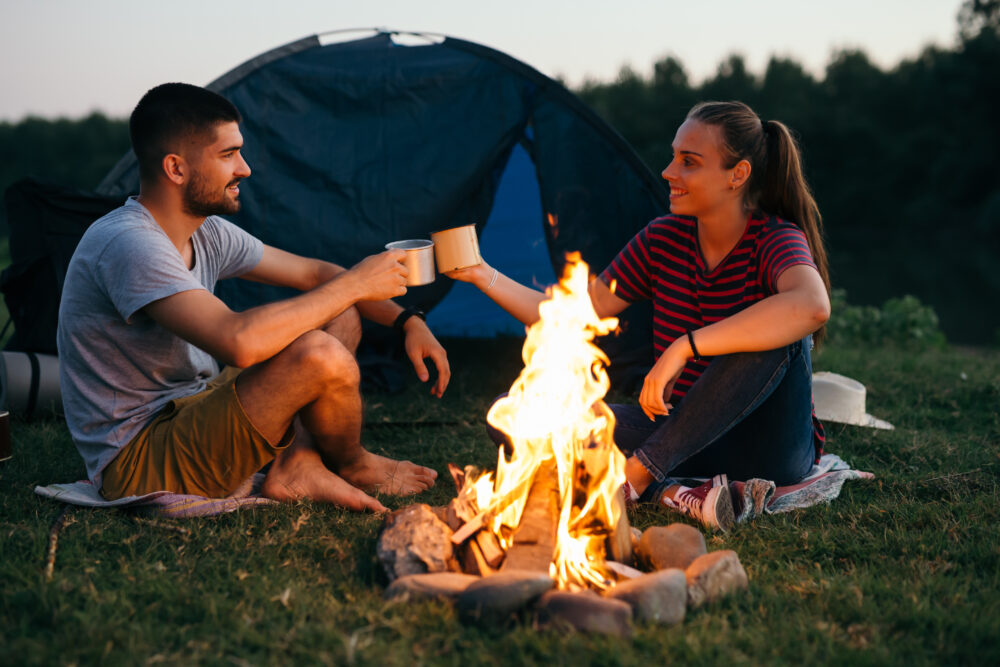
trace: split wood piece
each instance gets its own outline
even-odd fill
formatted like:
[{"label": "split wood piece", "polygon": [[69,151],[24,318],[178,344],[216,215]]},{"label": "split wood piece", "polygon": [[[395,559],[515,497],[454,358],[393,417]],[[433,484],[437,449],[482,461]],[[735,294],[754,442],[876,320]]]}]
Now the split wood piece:
[{"label": "split wood piece", "polygon": [[607,537],[606,550],[608,559],[631,566],[633,562],[632,543],[632,534],[622,493],[616,493],[612,501],[620,513],[619,519],[616,526],[612,527],[612,533]]},{"label": "split wood piece", "polygon": [[[460,495],[449,502],[449,512],[454,514],[459,523],[458,527],[454,527],[455,530],[474,520],[483,513],[477,511],[477,508],[465,498]],[[465,535],[463,539],[468,537],[471,533]],[[460,540],[453,543],[459,544]]]},{"label": "split wood piece", "polygon": [[488,576],[496,573],[497,570],[490,566],[477,540],[469,540],[465,545],[462,564],[463,571],[467,574],[472,574],[482,576]]},{"label": "split wood piece", "polygon": [[453,480],[456,487],[456,493],[460,493],[464,485],[466,477],[464,470],[454,463],[448,463],[448,470]]},{"label": "split wood piece", "polygon": [[554,557],[556,544],[559,512],[559,486],[558,471],[554,461],[550,460],[544,463],[536,470],[519,524],[512,536],[512,542],[500,571],[515,569],[548,572]]},{"label": "split wood piece", "polygon": [[505,552],[501,546],[498,539],[495,534],[487,530],[481,530],[476,534],[475,541],[488,565],[495,570],[505,558]]},{"label": "split wood piece", "polygon": [[483,522],[486,512],[481,512],[452,534],[451,542],[456,545],[460,544],[466,540],[483,527]]}]

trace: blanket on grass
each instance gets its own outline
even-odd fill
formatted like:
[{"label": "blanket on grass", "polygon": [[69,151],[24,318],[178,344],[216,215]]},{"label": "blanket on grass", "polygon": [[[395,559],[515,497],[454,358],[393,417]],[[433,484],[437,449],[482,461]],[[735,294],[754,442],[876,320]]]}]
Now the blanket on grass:
[{"label": "blanket on grass", "polygon": [[[245,507],[276,502],[259,495],[259,488],[265,476],[258,472],[229,497],[217,499],[161,491],[109,501],[103,498],[93,484],[85,480],[67,484],[55,484],[34,487],[37,494],[70,504],[97,508],[124,507],[150,514],[170,518],[185,518],[218,514],[232,511]],[[737,522],[747,521],[763,514],[778,513],[811,506],[819,502],[828,502],[838,497],[843,483],[850,479],[873,479],[874,474],[853,469],[839,457],[829,453],[824,455],[803,480],[794,485],[778,487],[773,481],[758,479],[730,482]]]},{"label": "blanket on grass", "polygon": [[838,497],[844,482],[851,479],[874,479],[874,474],[853,469],[838,456],[828,453],[822,456],[803,480],[794,485],[778,486],[772,481],[760,479],[751,479],[744,482],[736,481],[730,483],[737,523],[753,519],[764,514],[780,513],[811,506],[820,502],[828,502]]},{"label": "blanket on grass", "polygon": [[238,490],[226,498],[212,498],[161,491],[135,496],[129,496],[110,501],[103,498],[96,487],[88,479],[66,484],[53,484],[46,486],[36,486],[34,490],[37,494],[70,504],[98,508],[125,507],[146,514],[169,518],[186,518],[219,514],[233,511],[245,507],[277,502],[259,495],[259,489],[265,474],[257,473],[243,483]]}]

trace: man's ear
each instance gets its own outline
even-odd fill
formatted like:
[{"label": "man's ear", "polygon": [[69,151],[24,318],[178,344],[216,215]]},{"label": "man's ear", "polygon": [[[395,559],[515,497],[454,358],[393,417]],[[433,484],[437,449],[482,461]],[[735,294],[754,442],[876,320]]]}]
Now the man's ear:
[{"label": "man's ear", "polygon": [[730,177],[730,185],[732,189],[738,189],[748,181],[751,171],[750,163],[745,159],[739,161],[732,169]]},{"label": "man's ear", "polygon": [[189,168],[184,158],[175,153],[171,153],[164,156],[161,163],[161,167],[167,179],[177,185],[182,185],[187,179],[189,172]]}]

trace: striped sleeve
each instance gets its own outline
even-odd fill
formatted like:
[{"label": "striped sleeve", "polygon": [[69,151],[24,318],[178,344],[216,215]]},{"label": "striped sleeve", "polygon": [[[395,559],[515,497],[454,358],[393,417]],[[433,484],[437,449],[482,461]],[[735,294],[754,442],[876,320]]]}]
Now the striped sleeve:
[{"label": "striped sleeve", "polygon": [[652,292],[651,285],[648,225],[631,239],[599,277],[612,291],[618,297],[630,303],[651,298]]},{"label": "striped sleeve", "polygon": [[801,264],[805,264],[816,268],[815,264],[804,233],[792,223],[782,222],[768,234],[761,244],[759,255],[760,276],[762,280],[762,284],[767,292],[772,294],[777,292],[776,284],[780,275],[790,267]]}]

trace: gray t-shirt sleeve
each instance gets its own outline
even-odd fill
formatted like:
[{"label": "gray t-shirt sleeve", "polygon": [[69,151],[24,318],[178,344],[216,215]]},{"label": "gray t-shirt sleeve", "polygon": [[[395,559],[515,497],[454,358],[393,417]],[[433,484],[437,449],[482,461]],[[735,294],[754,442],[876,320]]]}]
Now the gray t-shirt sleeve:
[{"label": "gray t-shirt sleeve", "polygon": [[185,266],[181,257],[167,237],[162,234],[153,234],[133,227],[120,230],[114,243],[107,244],[96,264],[99,285],[103,285],[112,304],[124,320],[130,324],[135,313],[154,301],[185,291],[206,288]]},{"label": "gray t-shirt sleeve", "polygon": [[97,269],[100,274],[100,283],[106,287],[108,297],[124,320],[130,323],[136,312],[153,302],[181,292],[201,289],[213,292],[216,280],[241,275],[255,267],[262,257],[263,243],[240,228],[220,218],[210,216],[192,238],[194,250],[195,267],[189,270],[167,236],[162,234],[150,234],[136,228],[126,228],[119,233],[116,242],[108,245],[97,262]]},{"label": "gray t-shirt sleeve", "polygon": [[221,280],[242,275],[253,269],[261,261],[263,250],[263,243],[258,239],[234,224],[222,218],[213,216],[207,219],[199,230],[199,236],[205,243],[213,245],[213,252],[206,252],[205,256],[215,258],[219,262],[218,266],[212,267],[214,276]]}]

